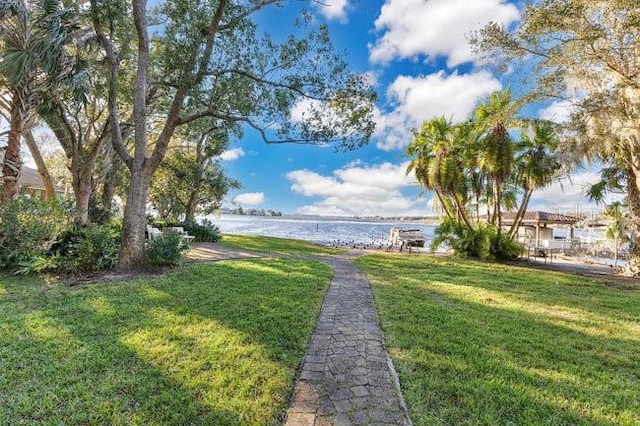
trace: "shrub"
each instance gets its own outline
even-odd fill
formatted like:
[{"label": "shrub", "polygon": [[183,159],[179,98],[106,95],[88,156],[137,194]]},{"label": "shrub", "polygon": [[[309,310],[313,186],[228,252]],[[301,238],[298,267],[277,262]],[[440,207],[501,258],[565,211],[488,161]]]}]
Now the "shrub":
[{"label": "shrub", "polygon": [[206,218],[199,224],[194,222],[190,223],[179,222],[171,219],[153,218],[148,218],[149,223],[161,229],[167,227],[181,227],[190,235],[195,237],[193,241],[198,242],[218,242],[221,238],[221,234],[219,228]]},{"label": "shrub", "polygon": [[59,259],[57,270],[62,273],[94,272],[113,268],[117,262],[118,256],[121,232],[121,225],[115,221],[103,225],[91,224],[84,226],[75,226],[63,233],[57,242],[52,246],[50,253]]},{"label": "shrub", "polygon": [[72,221],[71,215],[61,206],[56,202],[22,196],[15,200],[0,204],[0,267],[13,270],[38,259],[46,252],[55,240],[69,225]]},{"label": "shrub", "polygon": [[206,219],[204,219],[201,224],[195,223],[186,224],[182,225],[186,232],[190,235],[195,236],[194,241],[199,242],[215,242],[220,240],[221,236],[219,228],[210,221]]},{"label": "shrub", "polygon": [[479,224],[475,227],[469,227],[454,220],[450,219],[445,219],[435,230],[435,235],[430,248],[434,250],[442,244],[447,243],[454,251],[456,255],[484,260],[512,260],[517,258],[521,254],[523,249],[522,245],[517,242],[512,240],[504,233],[499,233],[495,226],[488,224]]},{"label": "shrub", "polygon": [[183,240],[181,236],[175,233],[167,233],[159,236],[149,242],[146,253],[147,259],[151,265],[160,266],[178,266],[180,263],[181,253],[188,248],[188,244]]}]

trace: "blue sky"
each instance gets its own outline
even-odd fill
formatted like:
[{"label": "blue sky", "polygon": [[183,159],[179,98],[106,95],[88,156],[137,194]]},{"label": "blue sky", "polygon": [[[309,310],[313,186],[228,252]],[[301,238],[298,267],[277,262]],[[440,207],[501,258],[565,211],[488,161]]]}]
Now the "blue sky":
[{"label": "blue sky", "polygon": [[[353,70],[375,76],[379,98],[376,113],[377,131],[368,146],[352,152],[336,153],[332,148],[292,145],[267,145],[249,131],[223,155],[223,164],[228,173],[242,182],[243,188],[230,194],[227,199],[243,206],[278,210],[288,213],[356,216],[431,215],[431,194],[424,194],[411,176],[405,176],[406,161],[404,150],[410,138],[410,129],[417,127],[425,120],[443,115],[457,121],[466,119],[477,102],[495,90],[508,87],[517,92],[520,88],[512,84],[515,75],[495,75],[481,66],[469,48],[465,35],[494,19],[506,25],[518,25],[522,3],[497,0],[326,0],[324,5],[314,4],[311,8],[317,20],[328,24],[333,41],[338,50],[344,50]],[[534,195],[531,208],[570,213],[578,209],[587,212],[599,208],[588,204],[583,194],[588,183],[597,181],[597,174],[586,169]],[[529,108],[528,114],[560,120],[567,116],[568,105],[552,104]],[[262,17],[266,23],[291,19],[291,10],[273,9]],[[303,2],[291,2],[297,7]]]},{"label": "blue sky", "polygon": [[[278,210],[288,214],[307,214],[349,216],[432,216],[431,201],[433,194],[423,192],[412,176],[405,176],[407,160],[404,151],[411,138],[410,129],[419,127],[423,121],[440,116],[450,117],[455,121],[465,120],[478,102],[493,91],[508,87],[517,93],[523,89],[515,83],[522,77],[516,73],[496,75],[481,65],[468,46],[465,36],[492,20],[514,26],[518,24],[523,3],[503,0],[329,0],[320,2],[288,0],[283,8],[269,8],[259,14],[259,22],[274,38],[287,36],[290,32],[275,33],[291,26],[301,7],[309,8],[318,22],[327,24],[336,49],[344,53],[353,71],[368,74],[374,77],[379,98],[375,111],[376,131],[368,146],[342,154],[329,147],[264,143],[256,133],[248,128],[241,140],[235,140],[221,158],[227,174],[243,183],[243,187],[227,195],[225,205]],[[585,169],[534,194],[529,208],[565,213],[598,211],[602,208],[589,203],[583,194],[588,185],[599,180],[596,171]],[[528,115],[559,120],[566,119],[570,106],[564,102],[530,107],[526,111]]]}]

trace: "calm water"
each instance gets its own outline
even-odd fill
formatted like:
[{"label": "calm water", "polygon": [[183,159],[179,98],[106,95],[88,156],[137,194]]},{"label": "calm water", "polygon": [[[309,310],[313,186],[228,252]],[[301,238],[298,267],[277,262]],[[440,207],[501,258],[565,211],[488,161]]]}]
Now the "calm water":
[{"label": "calm water", "polygon": [[218,226],[222,233],[233,234],[258,235],[297,239],[328,245],[339,242],[345,242],[357,244],[378,244],[385,243],[388,238],[390,231],[393,227],[399,227],[405,229],[420,229],[428,242],[432,239],[434,227],[433,225],[388,222],[370,222],[350,220],[334,220],[326,218],[318,219],[280,218],[225,215],[219,216],[209,216],[208,219]]}]

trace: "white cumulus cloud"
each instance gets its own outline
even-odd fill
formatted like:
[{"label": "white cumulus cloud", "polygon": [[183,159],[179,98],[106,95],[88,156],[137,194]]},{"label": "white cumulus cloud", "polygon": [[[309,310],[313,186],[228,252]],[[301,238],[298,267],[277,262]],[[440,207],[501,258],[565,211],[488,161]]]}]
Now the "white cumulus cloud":
[{"label": "white cumulus cloud", "polygon": [[313,3],[318,11],[326,18],[330,20],[336,20],[344,22],[346,19],[348,4],[347,0],[325,0],[321,2],[315,2]]},{"label": "white cumulus cloud", "polygon": [[[570,179],[566,178],[557,181],[545,188],[534,192],[529,205],[529,210],[538,210],[556,212],[569,215],[573,214],[578,210],[585,213],[590,213],[590,210],[600,211],[602,207],[590,202],[585,194],[588,188],[592,185],[600,181],[600,174],[592,171],[586,171],[572,175]],[[609,203],[620,199],[622,197],[612,193],[605,201]]]},{"label": "white cumulus cloud", "polygon": [[378,139],[377,147],[384,150],[391,150],[405,147],[409,141],[411,128],[417,128],[426,120],[436,117],[443,116],[456,122],[462,121],[469,117],[479,100],[485,97],[492,92],[502,88],[502,84],[487,71],[479,71],[461,75],[456,72],[448,75],[444,70],[430,75],[417,77],[400,75],[387,89],[387,97],[394,108],[389,112],[376,111],[376,135]]},{"label": "white cumulus cloud", "polygon": [[237,195],[233,200],[234,204],[247,205],[258,205],[264,202],[265,197],[263,192],[258,192],[254,193],[245,193]]},{"label": "white cumulus cloud", "polygon": [[394,216],[398,215],[421,216],[430,214],[424,200],[419,200],[414,196],[404,196],[401,190],[416,185],[415,177],[405,174],[407,163],[395,164],[386,162],[381,164],[370,166],[360,163],[352,163],[340,169],[335,170],[332,174],[328,176],[307,170],[296,170],[288,173],[287,177],[292,184],[291,191],[309,197],[318,197],[321,201],[299,208],[296,213],[305,214],[342,216]]},{"label": "white cumulus cloud", "polygon": [[245,151],[241,148],[233,148],[235,149],[227,150],[221,153],[219,158],[223,161],[233,161],[245,155]]},{"label": "white cumulus cloud", "polygon": [[395,59],[425,56],[432,59],[440,56],[447,58],[447,66],[453,67],[476,59],[470,48],[466,36],[472,32],[481,28],[491,21],[507,26],[519,20],[520,14],[516,6],[504,0],[387,0],[381,9],[380,15],[375,22],[375,29],[383,35],[370,46],[370,62],[385,64]]}]

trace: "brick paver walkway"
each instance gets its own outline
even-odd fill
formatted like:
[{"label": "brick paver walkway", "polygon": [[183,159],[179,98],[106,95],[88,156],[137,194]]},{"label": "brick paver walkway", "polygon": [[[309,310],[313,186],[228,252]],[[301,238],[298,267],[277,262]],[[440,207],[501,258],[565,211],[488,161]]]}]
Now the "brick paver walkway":
[{"label": "brick paver walkway", "polygon": [[358,270],[347,257],[333,257],[321,259],[335,269],[334,277],[324,302],[318,324],[302,365],[302,369],[294,391],[293,401],[288,413],[286,426],[354,425],[411,425],[410,421],[402,399],[394,369],[384,347],[370,285],[363,273]]}]

